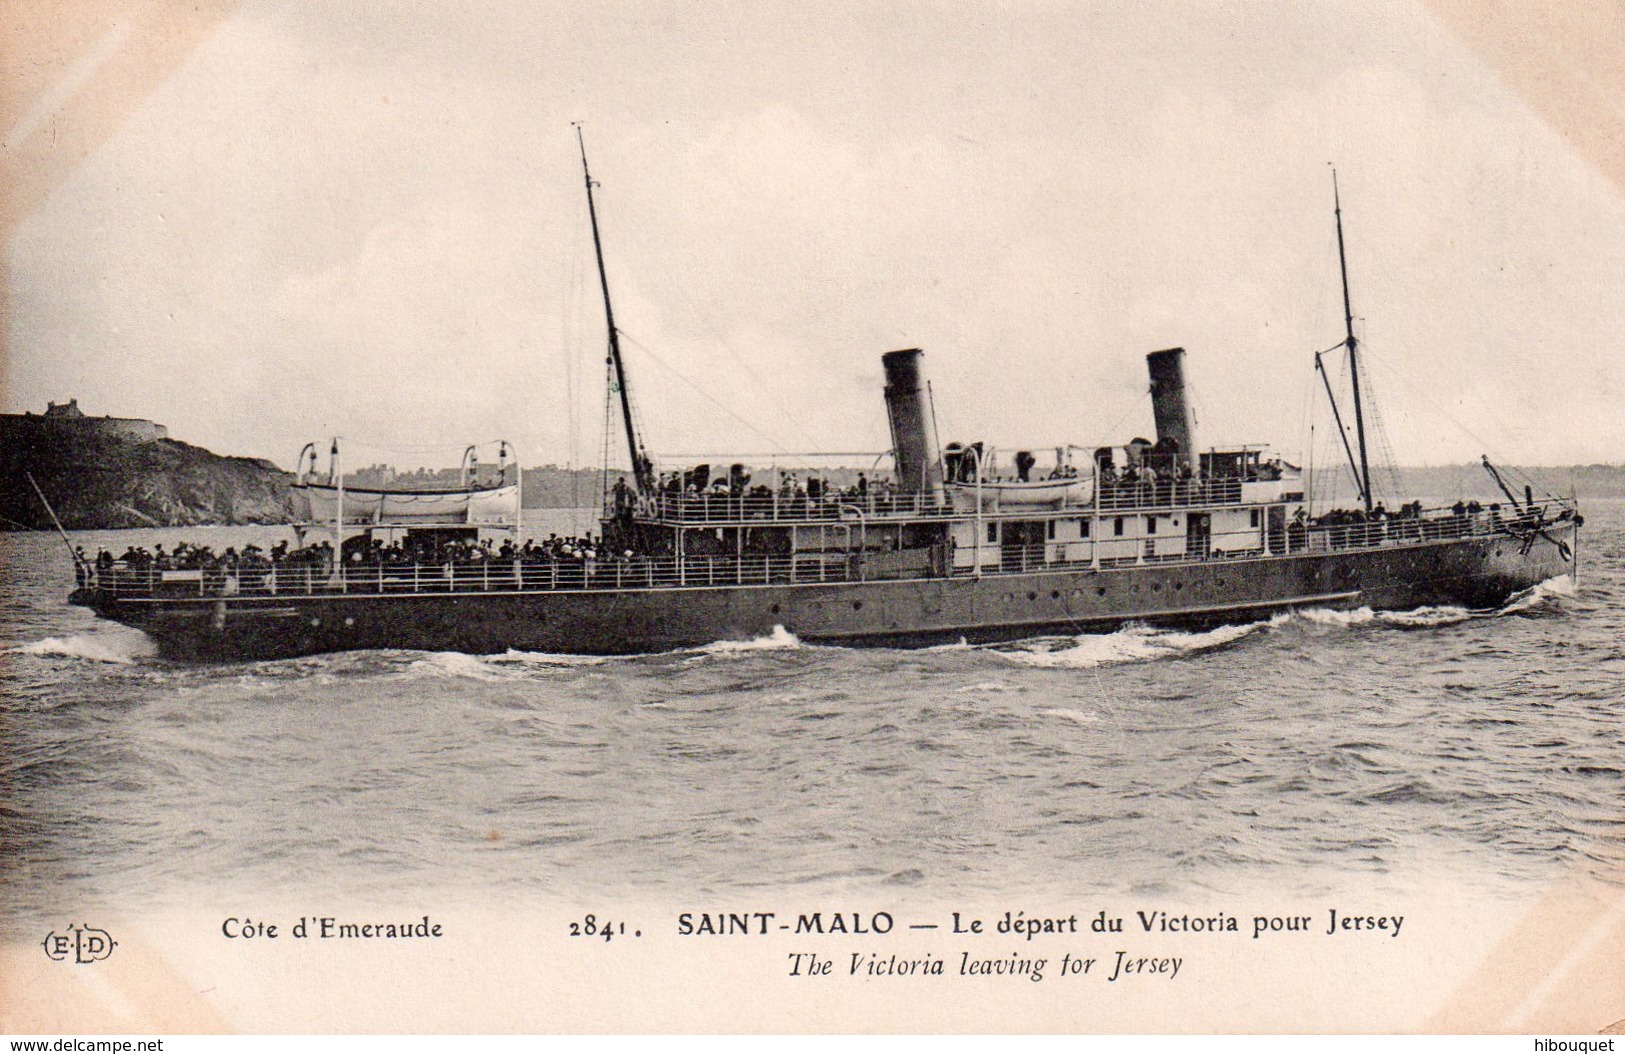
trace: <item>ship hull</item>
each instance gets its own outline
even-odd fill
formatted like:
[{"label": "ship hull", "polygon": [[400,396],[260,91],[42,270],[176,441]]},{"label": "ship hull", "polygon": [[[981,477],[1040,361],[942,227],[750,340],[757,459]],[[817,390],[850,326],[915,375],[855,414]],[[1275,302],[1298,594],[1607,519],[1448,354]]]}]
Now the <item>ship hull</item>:
[{"label": "ship hull", "polygon": [[770,635],[779,627],[808,642],[913,646],[962,640],[978,643],[1050,634],[1108,631],[1129,622],[1184,625],[1251,621],[1283,610],[1312,607],[1407,610],[1432,604],[1491,610],[1522,589],[1575,571],[1576,529],[1569,524],[1525,543],[1509,536],[1495,536],[1341,552],[1096,569],[1076,568],[990,576],[813,583],[389,595],[349,594],[289,597],[131,598],[84,590],[74,598],[106,617],[146,631],[165,657],[189,660],[260,660],[346,650],[392,648],[491,654],[511,650],[579,654],[646,653]]}]

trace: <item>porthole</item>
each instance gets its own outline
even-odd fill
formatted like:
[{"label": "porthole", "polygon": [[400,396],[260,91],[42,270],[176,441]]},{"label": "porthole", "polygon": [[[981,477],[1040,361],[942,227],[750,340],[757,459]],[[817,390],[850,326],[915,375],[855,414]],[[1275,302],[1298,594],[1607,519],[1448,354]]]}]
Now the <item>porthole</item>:
[{"label": "porthole", "polygon": [[782,607],[778,604],[773,604],[770,609],[771,613],[776,615],[780,613]]},{"label": "porthole", "polygon": [[1161,583],[1153,583],[1151,588],[1153,592],[1160,592],[1161,588]]},{"label": "porthole", "polygon": [[853,610],[860,610],[864,603],[860,600],[856,600],[852,602],[852,606]]},{"label": "porthole", "polygon": [[1036,591],[1031,591],[1027,594],[1029,601],[1033,601],[1037,599],[1037,595]]},{"label": "porthole", "polygon": [[1060,590],[1052,590],[1051,595],[1052,599],[1059,599],[1061,595]]},{"label": "porthole", "polygon": [[1107,591],[1105,587],[1096,587],[1096,595],[1100,597],[1104,597]]}]

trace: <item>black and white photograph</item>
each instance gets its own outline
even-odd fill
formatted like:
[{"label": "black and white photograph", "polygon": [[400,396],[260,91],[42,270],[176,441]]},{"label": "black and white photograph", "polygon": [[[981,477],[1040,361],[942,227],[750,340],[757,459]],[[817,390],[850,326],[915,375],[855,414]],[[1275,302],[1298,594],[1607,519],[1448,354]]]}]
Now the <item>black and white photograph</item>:
[{"label": "black and white photograph", "polygon": [[1613,3],[1283,2],[516,3],[20,0],[6,9],[0,137],[0,1032],[18,1035],[579,1033],[1614,1034],[1625,1026],[1625,22]]}]

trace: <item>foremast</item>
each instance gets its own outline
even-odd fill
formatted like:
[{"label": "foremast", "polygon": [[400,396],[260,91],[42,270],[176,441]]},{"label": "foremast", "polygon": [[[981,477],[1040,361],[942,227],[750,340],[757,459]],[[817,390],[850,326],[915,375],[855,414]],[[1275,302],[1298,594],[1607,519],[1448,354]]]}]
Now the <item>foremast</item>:
[{"label": "foremast", "polygon": [[1364,424],[1357,346],[1358,342],[1353,330],[1352,313],[1341,212],[1335,167],[1333,171],[1334,193],[1334,210],[1338,240],[1340,269],[1345,312],[1346,334],[1345,345],[1348,350],[1359,455],[1359,482],[1366,513],[1370,513],[1373,509],[1366,435]]},{"label": "foremast", "polygon": [[593,194],[594,182],[591,178],[580,123],[575,124],[583,165],[583,171],[597,265],[605,311],[609,353],[608,362],[613,372],[619,396],[634,481],[639,495],[651,495],[654,491],[652,464],[644,450],[633,415],[627,378],[614,318]]}]

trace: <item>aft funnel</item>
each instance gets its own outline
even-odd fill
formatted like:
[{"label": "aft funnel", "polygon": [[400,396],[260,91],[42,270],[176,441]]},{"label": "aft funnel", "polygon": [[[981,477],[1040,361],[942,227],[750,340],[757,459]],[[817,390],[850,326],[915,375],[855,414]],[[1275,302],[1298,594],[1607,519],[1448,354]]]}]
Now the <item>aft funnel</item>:
[{"label": "aft funnel", "polygon": [[1186,393],[1183,371],[1184,348],[1173,348],[1147,354],[1155,428],[1159,447],[1168,439],[1176,445],[1175,461],[1191,469],[1195,469],[1196,457],[1194,417]]},{"label": "aft funnel", "polygon": [[943,493],[943,471],[929,389],[923,377],[921,362],[924,353],[918,348],[887,352],[882,358],[886,381],[885,396],[892,436],[899,485],[905,492],[918,493],[925,492],[940,498]]}]

